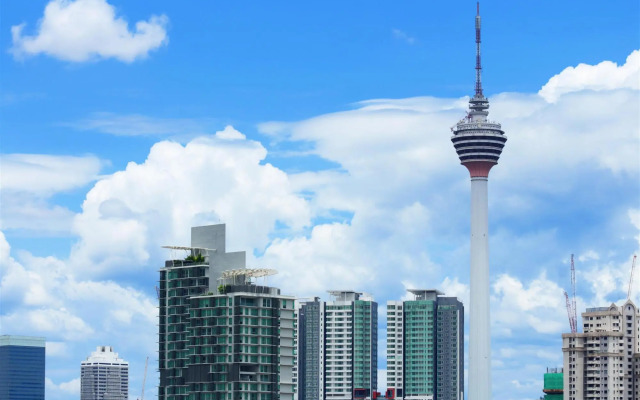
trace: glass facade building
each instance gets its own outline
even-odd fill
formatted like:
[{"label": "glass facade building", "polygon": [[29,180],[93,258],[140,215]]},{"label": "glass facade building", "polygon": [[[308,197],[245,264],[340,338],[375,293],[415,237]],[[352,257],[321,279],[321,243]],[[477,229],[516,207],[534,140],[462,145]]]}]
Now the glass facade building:
[{"label": "glass facade building", "polygon": [[414,295],[414,300],[406,301],[390,301],[387,305],[387,398],[422,400],[463,400],[464,370],[464,309],[462,303],[453,297],[443,297],[441,292],[434,290],[410,290]]},{"label": "glass facade building", "polygon": [[293,400],[294,328],[295,301],[293,297],[281,295],[279,289],[252,284],[251,277],[264,276],[270,271],[245,269],[245,252],[225,253],[225,229],[224,224],[192,228],[192,247],[168,246],[174,251],[188,252],[186,258],[168,260],[160,271],[159,298],[159,361],[160,377],[159,400]]},{"label": "glass facade building", "polygon": [[44,400],[45,396],[45,337],[36,337],[1,335],[0,340],[0,399],[7,400]]}]

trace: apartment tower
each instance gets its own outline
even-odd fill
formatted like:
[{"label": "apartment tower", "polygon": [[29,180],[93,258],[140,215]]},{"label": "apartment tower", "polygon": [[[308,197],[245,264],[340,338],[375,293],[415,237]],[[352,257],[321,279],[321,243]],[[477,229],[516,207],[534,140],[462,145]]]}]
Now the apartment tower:
[{"label": "apartment tower", "polygon": [[464,307],[456,297],[444,297],[442,292],[435,290],[409,290],[415,299],[406,301],[388,301],[387,309],[387,398],[421,400],[464,400]]},{"label": "apartment tower", "polygon": [[629,300],[622,306],[612,305],[608,307],[587,308],[586,312],[582,313],[583,333],[562,333],[564,366],[563,383],[564,400],[630,400],[640,398],[640,356],[639,352],[640,330],[640,312],[633,302]]},{"label": "apartment tower", "polygon": [[166,246],[172,250],[186,252],[186,258],[168,260],[160,271],[159,298],[160,302],[159,349],[160,382],[159,400],[292,400],[294,392],[292,373],[294,361],[294,319],[295,301],[293,297],[281,295],[280,289],[256,284],[254,280],[274,274],[274,270],[245,268],[245,252],[225,253],[225,225],[192,227],[192,247]]},{"label": "apartment tower", "polygon": [[81,400],[128,400],[129,376],[129,363],[118,357],[118,353],[114,353],[112,346],[98,346],[96,350],[86,360],[81,362],[81,391],[80,396]]},{"label": "apartment tower", "polygon": [[316,297],[313,301],[301,303],[298,314],[298,400],[338,400],[371,399],[377,388],[377,303],[369,296],[353,291],[330,291],[331,301],[325,302]]}]

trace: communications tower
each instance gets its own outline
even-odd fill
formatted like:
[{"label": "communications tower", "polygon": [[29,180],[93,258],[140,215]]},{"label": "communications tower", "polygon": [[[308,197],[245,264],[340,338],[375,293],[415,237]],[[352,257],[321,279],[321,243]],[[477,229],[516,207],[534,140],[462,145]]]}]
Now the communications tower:
[{"label": "communications tower", "polygon": [[476,33],[476,71],[475,94],[470,100],[468,114],[452,128],[453,135],[451,139],[462,164],[469,170],[471,181],[471,233],[470,256],[470,327],[469,350],[469,384],[468,388],[469,400],[487,400],[491,398],[490,307],[488,228],[488,176],[490,170],[497,162],[507,139],[499,123],[487,120],[489,104],[483,93],[481,81],[481,62],[480,43],[481,21],[478,4],[475,21]]}]

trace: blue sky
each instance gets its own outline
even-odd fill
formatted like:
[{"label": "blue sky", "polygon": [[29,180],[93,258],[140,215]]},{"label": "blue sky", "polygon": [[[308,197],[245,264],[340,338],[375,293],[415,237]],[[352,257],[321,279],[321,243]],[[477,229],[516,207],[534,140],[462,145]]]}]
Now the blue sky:
[{"label": "blue sky", "polygon": [[[251,251],[251,266],[269,266],[282,271],[272,284],[301,297],[323,295],[336,284],[372,293],[380,303],[403,297],[407,287],[435,287],[465,300],[468,295],[468,179],[449,141],[449,129],[463,114],[474,82],[474,2],[382,4],[361,1],[296,4],[285,2],[209,3],[82,0],[13,2],[1,5],[0,24],[1,209],[0,274],[2,333],[44,335],[51,341],[47,362],[47,399],[77,398],[79,363],[97,345],[110,344],[132,363],[132,399],[141,383],[144,359],[155,351],[155,284],[158,267],[167,256],[159,245],[188,243],[189,225],[226,221],[231,249]],[[502,122],[510,141],[490,180],[494,396],[506,399],[538,399],[545,367],[561,365],[560,333],[568,329],[561,289],[568,289],[568,255],[577,254],[579,308],[622,300],[626,293],[631,256],[640,248],[640,154],[638,96],[640,77],[640,6],[635,2],[544,2],[483,2],[483,83],[491,102],[490,118]],[[153,387],[158,379],[153,372],[148,382]]]}]

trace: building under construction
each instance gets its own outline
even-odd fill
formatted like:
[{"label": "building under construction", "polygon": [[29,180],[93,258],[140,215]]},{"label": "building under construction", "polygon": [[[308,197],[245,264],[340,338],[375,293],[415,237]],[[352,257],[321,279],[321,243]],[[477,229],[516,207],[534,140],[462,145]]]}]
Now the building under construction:
[{"label": "building under construction", "polygon": [[564,371],[563,382],[564,398],[568,400],[608,400],[612,399],[623,400],[640,399],[640,311],[630,299],[621,306],[612,304],[608,307],[589,308],[582,315],[583,331],[562,334],[563,346]]},{"label": "building under construction", "polygon": [[544,376],[544,383],[543,392],[545,393],[544,397],[541,397],[541,400],[563,400],[563,368],[548,368]]}]

